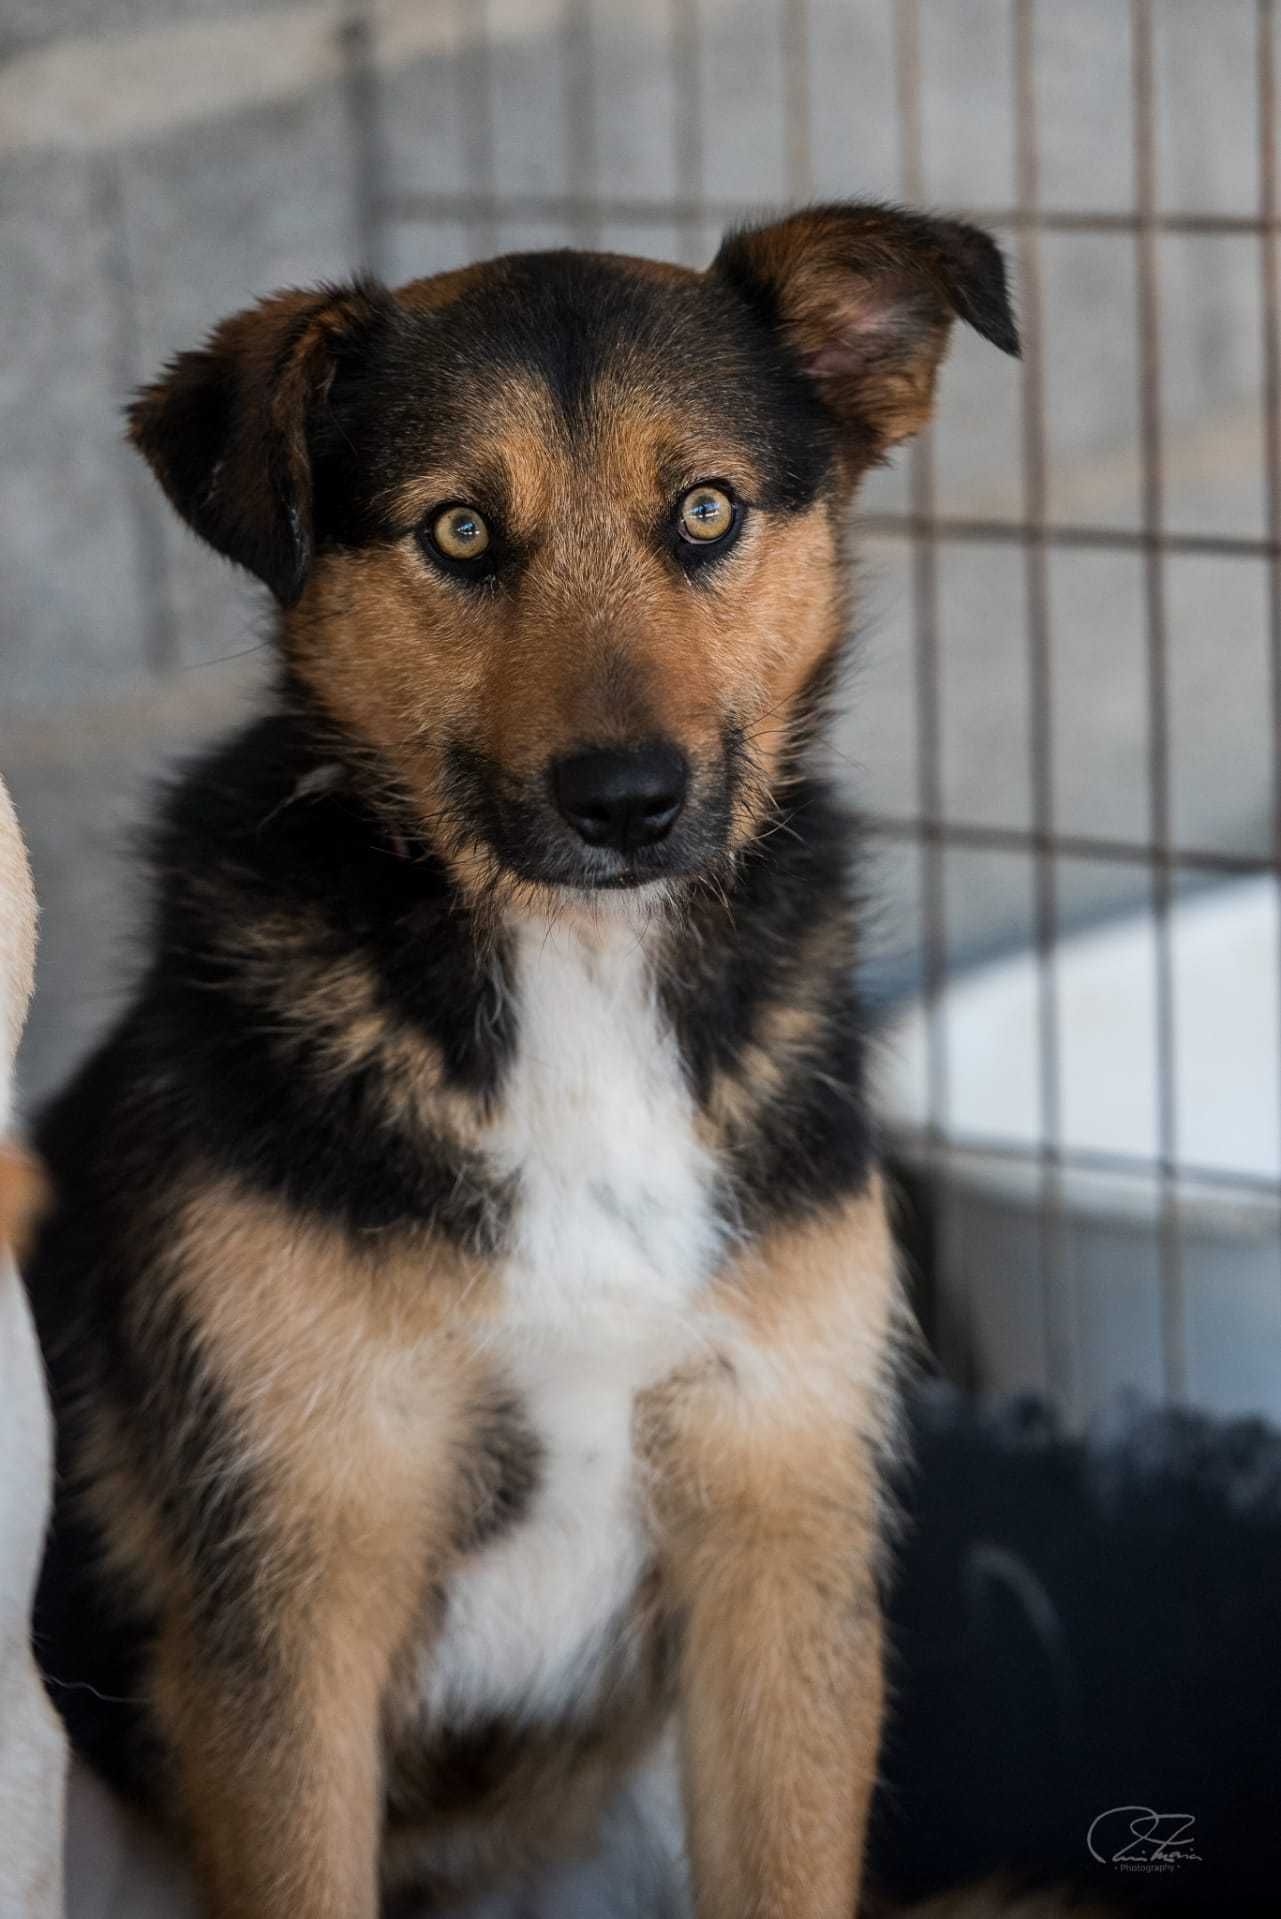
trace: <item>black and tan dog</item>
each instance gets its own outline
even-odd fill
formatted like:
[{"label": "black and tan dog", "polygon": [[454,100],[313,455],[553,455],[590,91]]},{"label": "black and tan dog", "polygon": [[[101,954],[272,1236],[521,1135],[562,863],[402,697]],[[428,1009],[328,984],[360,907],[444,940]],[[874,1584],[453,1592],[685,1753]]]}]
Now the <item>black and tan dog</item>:
[{"label": "black and tan dog", "polygon": [[281,667],[275,709],[181,781],[156,833],[152,956],[133,1008],[54,1110],[40,1136],[58,1196],[30,1275],[60,1417],[62,1481],[39,1643],[76,1740],[184,1836],[216,1919],[365,1919],[404,1893],[443,1903],[588,1849],[607,1806],[677,1728],[694,1907],[702,1919],[850,1919],[880,1719],[877,1470],[890,1428],[896,1299],[853,988],[848,823],[804,760],[846,629],[841,527],[859,475],[925,421],[952,318],[1017,351],[1000,255],[970,226],[850,204],[732,235],[707,273],[575,252],[513,257],[411,285],[284,293],[225,323],[135,403],[131,435],[185,520],[274,591]]}]

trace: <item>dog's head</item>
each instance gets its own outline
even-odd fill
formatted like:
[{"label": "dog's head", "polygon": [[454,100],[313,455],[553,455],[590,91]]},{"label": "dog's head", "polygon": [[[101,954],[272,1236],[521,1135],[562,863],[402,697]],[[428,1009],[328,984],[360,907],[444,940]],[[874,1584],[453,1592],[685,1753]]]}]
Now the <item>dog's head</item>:
[{"label": "dog's head", "polygon": [[1000,254],[980,230],[881,207],[819,207],[728,239],[706,273],[615,256],[566,252],[513,256],[390,291],[374,284],[278,295],[222,324],[204,350],[185,354],[133,406],[131,432],[179,512],[212,545],[262,578],[282,605],[281,640],[293,679],[411,806],[419,826],[466,877],[576,888],[624,887],[707,869],[759,828],[777,775],[842,637],[840,544],[843,509],[862,472],[926,421],[951,321],[959,316],[1007,352],[1018,351]]}]

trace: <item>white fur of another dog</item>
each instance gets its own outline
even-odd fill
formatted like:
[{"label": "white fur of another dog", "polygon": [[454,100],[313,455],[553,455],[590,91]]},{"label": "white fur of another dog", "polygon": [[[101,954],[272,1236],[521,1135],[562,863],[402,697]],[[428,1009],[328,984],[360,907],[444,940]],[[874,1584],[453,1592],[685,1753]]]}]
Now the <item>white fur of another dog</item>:
[{"label": "white fur of another dog", "polygon": [[[14,1223],[0,1218],[0,1919],[55,1919],[62,1909],[61,1847],[66,1745],[33,1662],[30,1644],[30,1610],[49,1507],[52,1438],[38,1346],[9,1242]],[[33,982],[36,901],[24,849],[4,785],[0,782],[0,1150],[11,1125],[14,1056]]]}]

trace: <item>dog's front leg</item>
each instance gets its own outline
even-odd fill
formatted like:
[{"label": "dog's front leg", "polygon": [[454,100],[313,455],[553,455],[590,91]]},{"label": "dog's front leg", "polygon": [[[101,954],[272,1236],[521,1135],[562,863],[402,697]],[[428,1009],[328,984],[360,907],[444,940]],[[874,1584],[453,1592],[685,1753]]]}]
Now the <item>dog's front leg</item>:
[{"label": "dog's front leg", "polygon": [[192,1854],[207,1919],[374,1919],[378,1912],[384,1777],[384,1715],[395,1666],[418,1614],[427,1548],[413,1510],[371,1486],[361,1510],[309,1512],[299,1498],[293,1526],[258,1542],[257,1561],[239,1591],[219,1593],[216,1605],[174,1606],[160,1632],[150,1688],[156,1720],[174,1762],[173,1797]]},{"label": "dog's front leg", "polygon": [[324,1433],[292,1424],[299,1437],[294,1455],[275,1449],[273,1473],[262,1472],[256,1502],[231,1500],[199,1563],[211,1576],[205,1586],[177,1582],[160,1624],[148,1689],[157,1730],[172,1763],[171,1806],[190,1849],[207,1919],[376,1919],[383,1817],[386,1717],[398,1672],[421,1624],[426,1592],[448,1536],[438,1474],[425,1470],[389,1414],[371,1438],[371,1422],[335,1412]]},{"label": "dog's front leg", "polygon": [[762,1510],[734,1538],[720,1527],[710,1528],[703,1571],[688,1601],[683,1710],[689,1837],[698,1919],[852,1919],[857,1901],[865,1819],[874,1776],[881,1705],[880,1630],[864,1537],[840,1522],[834,1504],[801,1492],[787,1513]]},{"label": "dog's front leg", "polygon": [[876,1191],[841,1217],[764,1243],[728,1277],[725,1300],[743,1338],[731,1338],[718,1366],[666,1388],[644,1412],[662,1546],[683,1635],[681,1712],[689,1845],[698,1919],[851,1919],[858,1900],[865,1821],[875,1771],[881,1706],[880,1624],[875,1581],[877,1498],[875,1455],[883,1439],[885,1354],[892,1318],[892,1261]]},{"label": "dog's front leg", "polygon": [[280,1649],[256,1670],[232,1671],[202,1646],[201,1637],[172,1624],[160,1643],[154,1682],[157,1714],[176,1759],[176,1788],[207,1919],[375,1919],[378,1909],[378,1875],[381,1817],[380,1687],[373,1661],[347,1647],[328,1622],[319,1622],[310,1646],[296,1639],[282,1658]]}]

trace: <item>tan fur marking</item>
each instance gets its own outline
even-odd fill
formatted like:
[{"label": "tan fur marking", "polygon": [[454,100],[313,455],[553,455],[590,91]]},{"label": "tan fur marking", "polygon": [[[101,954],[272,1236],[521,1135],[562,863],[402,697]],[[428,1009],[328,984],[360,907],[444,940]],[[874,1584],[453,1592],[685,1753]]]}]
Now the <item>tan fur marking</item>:
[{"label": "tan fur marking", "polygon": [[293,1645],[289,1686],[268,1722],[255,1700],[238,1701],[176,1622],[160,1637],[153,1688],[155,1714],[178,1753],[180,1789],[209,1919],[283,1919],[304,1912],[308,1919],[376,1919],[379,1910],[378,1853],[381,1813],[378,1706],[386,1649],[367,1629],[372,1622],[325,1603],[308,1609],[306,1642]]},{"label": "tan fur marking", "polygon": [[718,1070],[709,1092],[703,1124],[704,1137],[714,1146],[747,1135],[762,1111],[784,1091],[790,1067],[810,1051],[820,1027],[820,1015],[811,1008],[776,1004],[768,1008],[758,1025],[757,1036],[743,1047],[735,1071]]},{"label": "tan fur marking", "polygon": [[650,1395],[638,1418],[669,1579],[686,1625],[682,1687],[685,1766],[692,1860],[700,1919],[848,1919],[856,1904],[863,1829],[874,1776],[881,1706],[880,1627],[872,1575],[876,1536],[876,1447],[888,1416],[880,1379],[895,1297],[892,1256],[879,1185],[828,1221],[772,1235],[725,1276],[723,1303],[746,1337],[727,1346],[725,1362]]},{"label": "tan fur marking", "polygon": [[826,1022],[825,998],[834,968],[843,962],[845,946],[844,927],[837,921],[825,924],[802,947],[788,998],[766,1003],[757,1014],[754,1029],[732,1070],[720,1068],[713,1079],[699,1127],[706,1142],[718,1149],[730,1148],[748,1136],[764,1110],[784,1096],[790,1076],[808,1061],[813,1069],[825,1040]]},{"label": "tan fur marking", "polygon": [[440,1049],[427,1035],[387,1011],[371,964],[352,953],[336,959],[329,949],[331,934],[319,916],[297,911],[265,914],[235,926],[234,957],[241,978],[268,1001],[280,1036],[295,1045],[336,1084],[364,1067],[376,1064],[390,1119],[410,1131],[427,1129],[451,1142],[474,1147],[482,1139],[484,1114],[478,1101],[448,1084]]},{"label": "tan fur marking", "polygon": [[[843,1379],[852,1385],[847,1405],[866,1399],[865,1417],[877,1409],[882,1367],[893,1358],[891,1346],[899,1304],[894,1253],[882,1178],[876,1175],[865,1194],[849,1202],[836,1216],[781,1230],[763,1237],[729,1268],[719,1284],[728,1310],[741,1319],[770,1361],[764,1379],[780,1380],[790,1365],[796,1367],[796,1405],[803,1409],[815,1399],[815,1388],[827,1380],[838,1392]],[[881,1429],[873,1425],[868,1435],[880,1441]]]},{"label": "tan fur marking", "polygon": [[485,474],[498,462],[511,493],[512,520],[509,531],[521,538],[537,533],[553,504],[554,467],[548,453],[559,441],[562,431],[547,387],[533,378],[508,371],[489,379],[471,432],[465,426],[451,445],[451,464],[419,473],[388,500],[393,515],[410,527],[443,501],[472,498],[477,470]]},{"label": "tan fur marking", "polygon": [[477,1268],[421,1235],[374,1241],[363,1255],[334,1232],[302,1225],[270,1203],[212,1182],[177,1209],[170,1280],[185,1300],[205,1366],[227,1408],[232,1445],[253,1474],[256,1582],[242,1604],[252,1606],[271,1671],[264,1671],[265,1698],[253,1698],[256,1683],[212,1665],[192,1626],[193,1574],[155,1527],[124,1462],[110,1468],[110,1435],[99,1432],[93,1501],[118,1559],[145,1586],[163,1621],[152,1687],[156,1716],[182,1761],[177,1817],[189,1828],[218,1919],[279,1919],[303,1909],[310,1919],[373,1919],[380,1816],[382,1707],[397,1659],[425,1616],[428,1583],[446,1569],[457,1531],[456,1478],[473,1410],[489,1389],[484,1371],[446,1326],[463,1293],[481,1315],[487,1297]]},{"label": "tan fur marking", "polygon": [[48,1203],[47,1183],[37,1162],[19,1149],[0,1140],[0,1252],[7,1248],[20,1263],[30,1243],[33,1232]]},{"label": "tan fur marking", "polygon": [[341,1231],[303,1223],[273,1203],[213,1182],[181,1209],[174,1228],[175,1279],[197,1316],[207,1353],[234,1404],[242,1402],[257,1439],[290,1470],[290,1502],[301,1497],[308,1475],[316,1473],[315,1496],[323,1504],[349,1482],[358,1508],[374,1495],[374,1484],[402,1486],[422,1503],[421,1476],[434,1473],[463,1394],[478,1383],[455,1336],[457,1302],[465,1293],[473,1319],[481,1318],[489,1301],[485,1267],[422,1231],[373,1236],[362,1255]]}]

